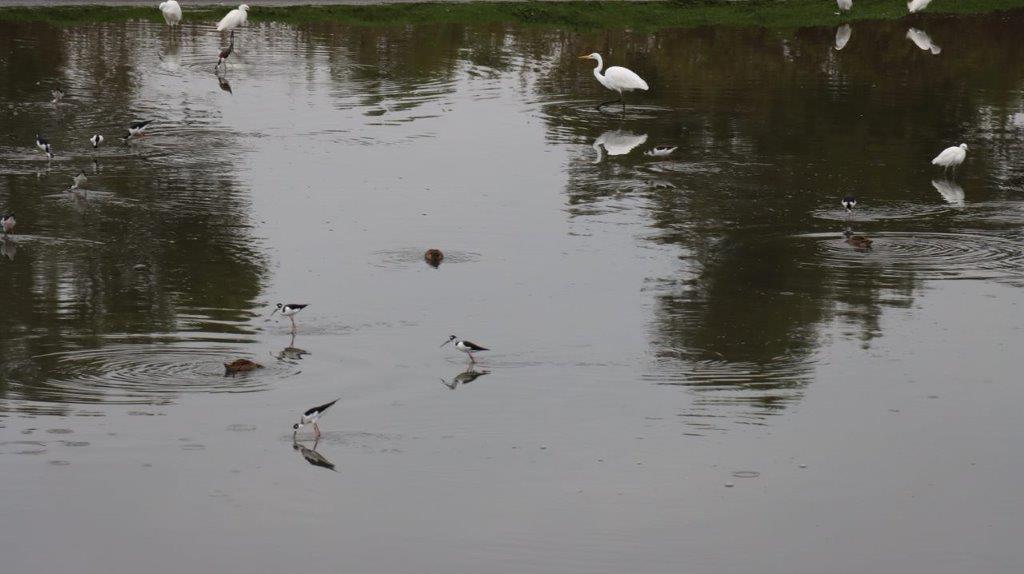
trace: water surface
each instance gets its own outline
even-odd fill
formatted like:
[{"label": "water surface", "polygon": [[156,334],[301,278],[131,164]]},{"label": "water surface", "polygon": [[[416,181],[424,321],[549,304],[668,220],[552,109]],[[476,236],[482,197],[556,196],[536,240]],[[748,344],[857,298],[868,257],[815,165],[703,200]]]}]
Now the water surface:
[{"label": "water surface", "polygon": [[[1023,12],[779,31],[716,28],[578,33],[495,24],[357,28],[333,24],[254,24],[240,33],[225,75],[213,74],[222,39],[209,24],[187,23],[178,31],[143,22],[57,26],[0,22],[0,211],[17,213],[18,226],[0,250],[0,502],[4,562],[12,571],[83,572],[280,571],[345,567],[358,572],[950,572],[1017,572],[1023,567],[1019,445],[1024,436],[1017,360],[1024,275],[1024,79]],[[609,98],[577,56],[594,50],[646,77],[652,92],[628,97],[627,113],[594,105]],[[302,409],[336,398],[320,442],[292,446],[291,426]],[[928,165],[941,148],[969,144],[968,160],[954,179]],[[475,369],[443,342],[452,332],[492,348]],[[288,322],[269,314],[275,302],[309,303],[292,338]],[[147,136],[126,147],[117,136],[134,119],[154,119]],[[254,358],[266,369],[225,378],[223,361]],[[858,251],[843,240],[846,227],[875,239],[871,251]],[[32,145],[36,132],[50,139],[57,157],[50,162]],[[447,254],[438,270],[425,265],[421,253],[434,246]],[[850,222],[838,201],[850,192],[861,200]],[[679,146],[667,159],[644,155],[657,144]],[[90,177],[82,193],[65,191],[80,170]],[[106,145],[93,154],[87,139],[104,133]],[[49,90],[60,85],[68,96],[53,106]]]}]

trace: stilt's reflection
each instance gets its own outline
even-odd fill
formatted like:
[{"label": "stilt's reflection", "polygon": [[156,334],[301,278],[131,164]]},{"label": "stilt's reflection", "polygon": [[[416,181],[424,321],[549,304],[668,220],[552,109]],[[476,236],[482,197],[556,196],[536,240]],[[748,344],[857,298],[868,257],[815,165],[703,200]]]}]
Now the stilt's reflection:
[{"label": "stilt's reflection", "polygon": [[336,472],[335,464],[333,463],[317,451],[318,441],[315,441],[312,448],[308,448],[297,442],[292,442],[293,449],[299,452],[304,459],[311,465],[331,470]]}]

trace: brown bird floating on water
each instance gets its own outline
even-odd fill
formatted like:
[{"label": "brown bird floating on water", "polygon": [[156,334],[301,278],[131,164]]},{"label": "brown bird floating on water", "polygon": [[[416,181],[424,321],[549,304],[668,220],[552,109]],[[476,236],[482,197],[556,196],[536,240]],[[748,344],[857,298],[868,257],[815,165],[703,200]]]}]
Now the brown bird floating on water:
[{"label": "brown bird floating on water", "polygon": [[225,375],[233,374],[252,371],[264,368],[262,365],[251,360],[245,359],[237,359],[229,363],[224,363],[225,371]]},{"label": "brown bird floating on water", "polygon": [[848,229],[843,233],[846,238],[846,242],[855,248],[861,250],[866,250],[871,248],[872,240],[866,236],[860,235],[854,235],[850,229]]},{"label": "brown bird floating on water", "polygon": [[444,254],[438,249],[429,249],[424,253],[424,258],[427,264],[437,269],[442,262],[444,258]]}]

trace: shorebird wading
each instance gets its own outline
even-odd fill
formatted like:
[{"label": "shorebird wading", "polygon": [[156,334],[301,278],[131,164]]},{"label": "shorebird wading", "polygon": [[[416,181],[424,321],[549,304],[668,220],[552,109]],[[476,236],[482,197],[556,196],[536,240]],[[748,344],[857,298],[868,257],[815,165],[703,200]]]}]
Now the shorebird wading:
[{"label": "shorebird wading", "polygon": [[126,135],[121,138],[126,141],[127,141],[134,137],[142,135],[148,126],[154,120],[147,120],[145,121],[136,121],[130,123]]},{"label": "shorebird wading", "polygon": [[48,156],[51,160],[54,156],[52,152],[52,148],[49,142],[38,134],[36,134],[36,138],[35,142],[36,146]]},{"label": "shorebird wading", "polygon": [[472,353],[482,351],[486,351],[490,349],[481,346],[469,341],[459,339],[454,335],[450,335],[449,339],[442,344],[441,347],[446,345],[452,343],[455,348],[465,353],[469,356],[471,362],[476,363]]},{"label": "shorebird wading", "polygon": [[282,315],[287,317],[291,320],[292,328],[292,333],[296,333],[296,325],[293,316],[308,306],[307,304],[293,304],[295,303],[286,304],[278,303],[273,311],[272,310],[271,316],[278,311],[280,311]]},{"label": "shorebird wading", "polygon": [[321,433],[318,427],[318,420],[325,411],[340,399],[335,400],[325,404],[307,409],[302,415],[299,422],[293,425],[293,440],[300,429],[307,425],[312,424],[314,429],[314,435],[316,439],[320,439]]}]

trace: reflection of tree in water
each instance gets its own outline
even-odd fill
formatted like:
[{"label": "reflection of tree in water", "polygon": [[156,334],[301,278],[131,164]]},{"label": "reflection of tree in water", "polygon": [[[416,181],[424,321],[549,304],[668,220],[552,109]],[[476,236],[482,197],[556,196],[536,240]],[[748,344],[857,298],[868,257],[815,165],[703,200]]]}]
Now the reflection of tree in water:
[{"label": "reflection of tree in water", "polygon": [[[90,184],[102,186],[102,193],[91,193],[74,207],[58,198],[39,199],[54,193],[53,178],[38,179],[27,169],[15,169],[0,177],[0,203],[16,211],[33,235],[52,239],[23,242],[14,261],[6,261],[0,279],[6,305],[0,321],[0,380],[18,385],[23,398],[60,401],[59,393],[48,388],[46,381],[62,368],[55,359],[44,356],[55,351],[101,347],[118,337],[141,343],[151,333],[212,332],[236,338],[250,332],[246,326],[266,266],[250,235],[247,200],[236,186],[231,154],[235,138],[199,113],[185,119],[166,117],[150,103],[168,98],[166,94],[146,93],[137,76],[149,60],[138,47],[161,42],[158,27],[135,28],[130,22],[72,28],[57,32],[42,23],[0,23],[0,48],[7,54],[0,62],[0,99],[19,103],[17,116],[8,109],[0,110],[0,123],[12,127],[9,147],[25,147],[21,133],[47,132],[68,165],[82,164],[83,134],[106,133],[108,148],[118,145],[115,133],[137,114],[157,119],[160,129],[128,150],[97,156],[103,175],[90,178]],[[70,104],[60,111],[33,105],[52,84],[65,86]]]},{"label": "reflection of tree in water", "polygon": [[[597,117],[579,109],[579,102],[553,102],[544,110],[552,138],[578,144],[569,166],[567,200],[572,216],[583,217],[623,209],[639,210],[650,223],[649,240],[679,247],[681,263],[677,277],[647,281],[656,302],[650,337],[657,349],[649,381],[685,385],[698,391],[687,420],[698,427],[715,428],[723,409],[738,421],[754,422],[797,400],[812,377],[822,330],[838,319],[864,347],[881,334],[881,317],[886,308],[909,308],[923,281],[911,266],[895,270],[878,261],[838,264],[827,250],[844,248],[840,239],[804,236],[811,232],[840,233],[843,224],[814,216],[818,211],[837,208],[842,193],[855,192],[875,206],[908,199],[906,190],[929,186],[920,177],[938,142],[983,139],[1006,132],[998,127],[1018,121],[1024,50],[1014,38],[1021,23],[1019,15],[1013,23],[992,16],[928,23],[934,37],[988,38],[976,51],[989,57],[982,66],[973,46],[958,47],[971,55],[943,60],[921,52],[906,39],[902,23],[857,23],[857,50],[834,52],[834,29],[803,29],[792,33],[743,29],[706,29],[657,32],[651,37],[593,34],[572,41],[619,54],[610,60],[631,66],[651,82],[653,90],[642,98],[642,106],[659,108],[651,114],[640,109],[622,119]],[[650,144],[679,144],[680,152],[668,162],[653,162],[636,152],[593,166],[586,146],[613,127],[648,134]],[[1024,169],[1006,159],[1021,154],[1024,139],[1000,139],[998,154],[974,154],[971,174],[995,173],[1004,183],[1023,176]],[[598,94],[567,49],[564,58],[553,66],[552,77],[539,85],[553,94]],[[865,232],[925,230],[957,225],[951,216],[922,219],[872,220]],[[977,126],[974,134],[962,134],[962,126]],[[951,92],[950,85],[972,87]]]}]

